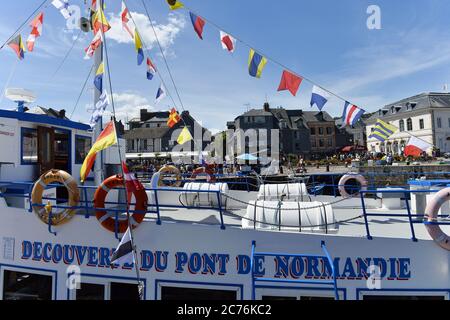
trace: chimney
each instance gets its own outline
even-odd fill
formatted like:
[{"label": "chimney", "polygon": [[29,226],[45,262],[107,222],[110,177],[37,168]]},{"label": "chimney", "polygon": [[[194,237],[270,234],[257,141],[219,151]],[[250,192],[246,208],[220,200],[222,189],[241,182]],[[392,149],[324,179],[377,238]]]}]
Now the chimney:
[{"label": "chimney", "polygon": [[66,114],[66,110],[63,109],[59,111],[59,117],[62,119],[64,119]]},{"label": "chimney", "polygon": [[269,112],[270,110],[270,106],[268,102],[265,102],[263,106],[263,108],[265,112]]}]

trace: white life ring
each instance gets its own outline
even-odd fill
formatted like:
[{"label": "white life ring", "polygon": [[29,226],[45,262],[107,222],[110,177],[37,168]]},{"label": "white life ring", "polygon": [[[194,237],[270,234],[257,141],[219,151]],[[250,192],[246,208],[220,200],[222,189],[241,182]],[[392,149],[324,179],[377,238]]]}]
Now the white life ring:
[{"label": "white life ring", "polygon": [[342,197],[347,198],[353,197],[359,193],[351,195],[345,190],[345,185],[348,181],[353,179],[360,183],[360,190],[367,190],[368,183],[366,179],[361,175],[360,174],[356,174],[348,173],[341,177],[338,184],[338,189]]},{"label": "white life ring", "polygon": [[[446,202],[450,200],[450,188],[445,188],[436,193],[436,194],[427,205],[425,211],[425,217],[428,222],[436,222],[438,217],[438,213],[442,205]],[[439,225],[435,224],[425,224],[426,228],[431,237],[438,245],[447,250],[450,251],[450,237],[444,233]]]}]

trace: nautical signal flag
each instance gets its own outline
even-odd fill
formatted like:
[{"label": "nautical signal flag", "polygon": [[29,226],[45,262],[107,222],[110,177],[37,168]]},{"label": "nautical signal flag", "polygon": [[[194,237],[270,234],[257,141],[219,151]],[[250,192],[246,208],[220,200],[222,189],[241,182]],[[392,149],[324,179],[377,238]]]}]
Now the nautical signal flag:
[{"label": "nautical signal flag", "polygon": [[181,1],[175,0],[166,0],[171,10],[174,10],[179,9],[184,7],[184,5]]},{"label": "nautical signal flag", "polygon": [[202,18],[190,12],[190,17],[195,31],[200,39],[203,39],[202,35],[205,22]]},{"label": "nautical signal flag", "polygon": [[169,117],[167,123],[167,124],[169,128],[173,128],[176,124],[180,122],[181,118],[175,108],[172,108],[170,112]]},{"label": "nautical signal flag", "polygon": [[223,49],[227,50],[232,53],[234,52],[236,44],[236,39],[234,38],[230,35],[222,31],[220,31],[220,38],[222,46]]},{"label": "nautical signal flag", "polygon": [[99,119],[101,119],[105,110],[109,104],[109,96],[106,90],[100,95],[100,96],[93,110],[92,109],[91,117],[89,123],[92,129],[93,128],[94,128],[97,123]]},{"label": "nautical signal flag", "polygon": [[250,49],[250,52],[248,62],[248,68],[250,76],[258,78],[260,78],[263,70],[267,62],[267,59],[263,56],[259,54],[252,49]]},{"label": "nautical signal flag", "polygon": [[105,16],[104,11],[101,9],[103,8],[99,8],[95,14],[93,18],[93,29],[94,33],[96,33],[100,30],[104,33],[105,33],[112,28],[111,27]]},{"label": "nautical signal flag", "polygon": [[104,63],[102,62],[99,66],[96,72],[96,74],[94,80],[94,84],[98,91],[101,92],[103,91],[103,83],[104,67]]},{"label": "nautical signal flag", "polygon": [[413,136],[409,139],[409,140],[404,150],[404,155],[407,156],[413,156],[417,157],[421,155],[424,152],[433,146],[431,144]]},{"label": "nautical signal flag", "polygon": [[303,79],[303,78],[300,77],[295,75],[288,71],[284,70],[282,74],[281,82],[280,83],[278,89],[278,91],[289,90],[293,96],[296,96],[296,94]]},{"label": "nautical signal flag", "polygon": [[71,16],[69,9],[70,3],[69,5],[68,0],[53,0],[52,3],[53,6],[60,11],[60,12],[66,20],[70,18]]},{"label": "nautical signal flag", "polygon": [[131,16],[127,7],[126,8],[126,4],[122,1],[122,5],[121,16],[122,25],[123,29],[127,31],[130,34],[131,38],[134,38],[134,34],[128,24],[128,23],[131,18]]},{"label": "nautical signal flag", "polygon": [[177,143],[180,145],[182,145],[187,142],[191,141],[193,139],[191,133],[190,135],[189,129],[185,126],[182,130],[180,134],[177,139]]},{"label": "nautical signal flag", "polygon": [[315,104],[320,111],[328,101],[330,97],[330,93],[322,88],[315,85],[314,84],[312,91],[312,95],[310,103],[310,104],[312,108]]},{"label": "nautical signal flag", "polygon": [[127,264],[131,264],[135,263],[135,261],[133,251],[133,245],[130,230],[128,227],[120,242],[118,246],[111,256],[111,264],[120,265]]},{"label": "nautical signal flag", "polygon": [[137,191],[144,190],[144,187],[136,177],[134,173],[130,173],[126,165],[125,161],[122,161],[122,170],[124,175],[125,183],[125,187],[127,192],[127,196],[128,204],[129,206],[131,203],[133,193]]},{"label": "nautical signal flag", "polygon": [[20,60],[23,60],[25,55],[24,56],[25,48],[22,39],[21,34],[18,34],[17,36],[8,42],[8,46],[12,48],[10,49],[13,49],[17,56]]},{"label": "nautical signal flag", "polygon": [[152,80],[156,72],[156,68],[152,62],[150,58],[147,58],[147,78],[148,80]]},{"label": "nautical signal flag", "polygon": [[377,119],[377,121],[375,125],[372,129],[372,131],[370,135],[369,134],[369,138],[374,138],[380,141],[381,142],[383,142],[390,137],[393,133],[397,131],[397,127],[396,127],[385,122],[379,119]]},{"label": "nautical signal flag", "polygon": [[103,34],[100,29],[95,35],[88,48],[85,49],[86,54],[85,59],[87,59],[91,58],[94,54],[97,48],[102,44],[103,40]]},{"label": "nautical signal flag", "polygon": [[166,94],[163,84],[161,84],[157,92],[155,103],[156,104],[158,104],[162,99],[166,97]]},{"label": "nautical signal flag", "polygon": [[81,182],[85,181],[94,164],[97,153],[113,145],[117,144],[117,137],[115,129],[115,125],[113,121],[110,121],[101,133],[91,148],[82,165],[80,172],[80,176]]},{"label": "nautical signal flag", "polygon": [[356,124],[363,114],[364,114],[365,110],[362,109],[354,105],[353,105],[346,101],[344,107],[344,109],[342,117],[342,127],[348,126],[352,126]]},{"label": "nautical signal flag", "polygon": [[32,30],[27,40],[27,48],[29,52],[33,51],[35,43],[37,37],[41,36],[42,32],[43,20],[44,16],[43,12],[41,12],[34,18],[30,25],[32,29]]},{"label": "nautical signal flag", "polygon": [[135,47],[137,54],[137,61],[138,65],[141,65],[143,63],[144,59],[144,53],[142,43],[142,41],[136,27],[135,32],[135,37],[134,35],[135,41]]}]

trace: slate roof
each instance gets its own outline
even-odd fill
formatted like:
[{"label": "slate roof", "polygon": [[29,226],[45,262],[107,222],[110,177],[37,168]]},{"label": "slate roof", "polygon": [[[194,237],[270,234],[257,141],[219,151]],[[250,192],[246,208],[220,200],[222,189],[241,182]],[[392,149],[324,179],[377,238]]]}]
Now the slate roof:
[{"label": "slate roof", "polygon": [[[405,114],[411,112],[416,112],[425,110],[433,108],[450,108],[450,93],[440,93],[426,92],[410,97],[401,100],[384,106],[384,107],[373,113],[368,122],[375,122],[379,118],[383,119],[396,118],[400,115]],[[391,111],[394,110],[394,113]]]}]

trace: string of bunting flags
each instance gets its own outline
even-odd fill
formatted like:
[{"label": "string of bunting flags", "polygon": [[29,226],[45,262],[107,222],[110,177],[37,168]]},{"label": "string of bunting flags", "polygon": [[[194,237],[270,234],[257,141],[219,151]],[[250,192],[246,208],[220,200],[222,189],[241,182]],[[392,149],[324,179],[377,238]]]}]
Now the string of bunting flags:
[{"label": "string of bunting flags", "polygon": [[[310,107],[316,107],[321,111],[333,96],[343,101],[342,127],[355,125],[364,114],[365,110],[317,84],[313,81],[292,71],[280,63],[266,56],[235,36],[223,30],[218,25],[190,10],[179,0],[166,0],[170,10],[176,10],[184,8],[188,11],[193,28],[199,39],[203,40],[206,26],[211,25],[219,30],[219,37],[222,48],[230,53],[234,53],[239,42],[249,47],[248,72],[251,77],[261,78],[269,60],[283,68],[277,91],[289,91],[292,96],[296,96],[304,79],[312,84]],[[154,63],[145,53],[141,36],[129,10],[124,1],[121,1],[120,17],[123,28],[133,40],[137,56],[137,65],[141,66],[146,59],[146,78],[151,81],[158,71]],[[90,14],[93,37],[89,45],[85,50],[85,59],[90,59],[104,41],[104,34],[112,28],[105,15],[104,6],[100,7],[97,0],[91,0]],[[31,30],[25,46],[20,33],[6,43],[16,54],[20,60],[24,59],[26,50],[32,53],[37,38],[41,36],[44,22],[44,13],[40,12],[30,23]],[[380,120],[375,127],[375,132],[370,136],[383,141],[395,132],[394,127]],[[69,19],[71,16],[69,0],[53,0],[52,4],[61,14],[65,19]],[[94,82],[95,88],[103,95],[103,83],[104,67],[103,62],[96,71]],[[108,102],[107,93],[94,109],[92,120],[98,119]],[[155,105],[167,96],[166,90],[162,82],[158,89],[155,100]],[[130,20],[133,20],[134,28],[130,24]],[[189,137],[184,133],[185,138]]]}]

